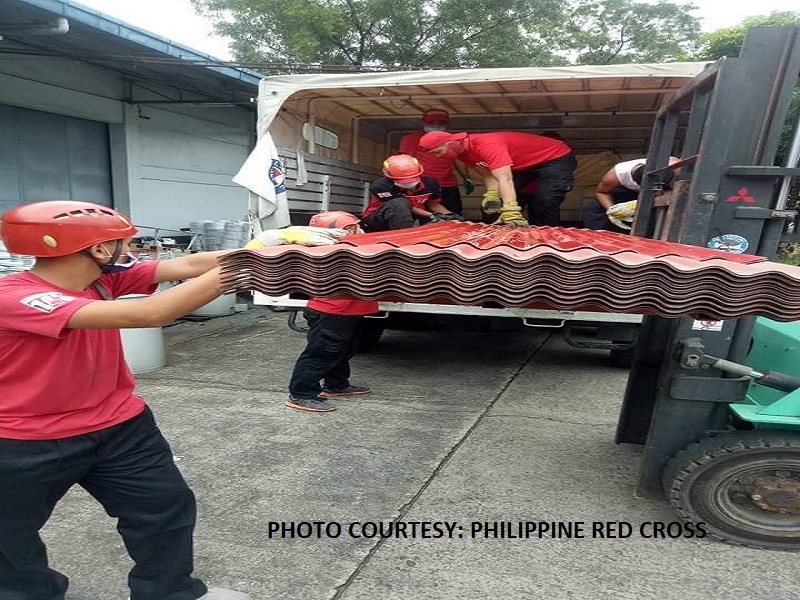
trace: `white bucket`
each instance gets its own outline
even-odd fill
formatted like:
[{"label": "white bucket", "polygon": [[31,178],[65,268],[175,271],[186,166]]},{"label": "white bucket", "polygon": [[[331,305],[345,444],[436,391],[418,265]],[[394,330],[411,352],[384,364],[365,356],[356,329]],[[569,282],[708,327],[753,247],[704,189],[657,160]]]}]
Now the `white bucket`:
[{"label": "white bucket", "polygon": [[[120,329],[123,348],[126,361],[134,374],[149,372],[163,367],[166,363],[164,344],[163,331],[161,327],[153,328],[140,328]],[[148,295],[136,294],[123,296],[117,299],[133,299],[146,298]]]},{"label": "white bucket", "polygon": [[231,315],[237,312],[236,307],[237,301],[235,292],[231,292],[220,296],[214,300],[199,308],[190,313],[192,316],[205,317],[211,317]]}]

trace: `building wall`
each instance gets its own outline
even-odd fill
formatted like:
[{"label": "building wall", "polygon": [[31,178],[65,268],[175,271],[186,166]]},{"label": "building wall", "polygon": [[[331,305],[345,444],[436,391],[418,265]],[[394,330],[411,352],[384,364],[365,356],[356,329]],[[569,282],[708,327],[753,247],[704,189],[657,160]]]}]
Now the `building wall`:
[{"label": "building wall", "polygon": [[[244,161],[254,141],[253,118],[251,111],[236,107],[219,107],[131,104],[122,100],[133,92],[136,99],[164,97],[125,81],[114,71],[67,60],[38,58],[34,60],[5,60],[0,63],[0,104],[4,104],[108,123],[114,206],[130,214],[136,225],[175,229],[185,227],[197,220],[244,219],[247,212],[248,192],[230,181]],[[147,89],[158,91],[157,86],[148,83]]]}]

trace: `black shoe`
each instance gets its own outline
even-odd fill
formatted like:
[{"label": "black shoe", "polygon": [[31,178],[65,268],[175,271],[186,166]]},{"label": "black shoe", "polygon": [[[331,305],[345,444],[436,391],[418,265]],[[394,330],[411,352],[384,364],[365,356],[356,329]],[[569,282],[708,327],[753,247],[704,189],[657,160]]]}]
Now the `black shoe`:
[{"label": "black shoe", "polygon": [[285,402],[285,405],[296,409],[314,412],[330,412],[336,410],[336,407],[322,398],[314,398],[310,399],[302,398],[296,398],[291,395]]},{"label": "black shoe", "polygon": [[328,397],[347,396],[362,395],[372,393],[370,388],[352,385],[348,385],[346,388],[340,389],[322,388],[321,397]]}]

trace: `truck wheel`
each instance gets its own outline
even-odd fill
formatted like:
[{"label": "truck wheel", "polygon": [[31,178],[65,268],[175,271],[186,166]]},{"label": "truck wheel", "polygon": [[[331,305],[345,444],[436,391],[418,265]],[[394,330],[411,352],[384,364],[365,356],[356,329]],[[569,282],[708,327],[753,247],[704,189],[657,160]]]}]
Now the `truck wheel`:
[{"label": "truck wheel", "polygon": [[762,430],[733,432],[703,439],[681,451],[667,463],[662,480],[667,496],[685,522],[702,523],[710,536],[727,543],[765,549],[800,550],[800,433]]},{"label": "truck wheel", "polygon": [[376,346],[379,342],[385,329],[385,319],[375,319],[365,318],[359,335],[357,349],[358,352],[365,352],[370,350]]}]

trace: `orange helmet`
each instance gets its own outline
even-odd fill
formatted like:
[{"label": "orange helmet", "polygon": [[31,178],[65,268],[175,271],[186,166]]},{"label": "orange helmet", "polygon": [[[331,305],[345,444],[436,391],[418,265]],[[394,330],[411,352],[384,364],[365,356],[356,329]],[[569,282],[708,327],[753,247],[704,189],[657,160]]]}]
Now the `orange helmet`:
[{"label": "orange helmet", "polygon": [[74,201],[47,201],[18,206],[9,210],[0,217],[0,235],[8,250],[13,253],[38,257],[56,257],[69,255],[97,243],[131,237],[138,231],[123,214],[108,207],[90,203]]},{"label": "orange helmet", "polygon": [[316,214],[311,217],[309,223],[310,226],[326,228],[338,228],[343,229],[352,225],[357,225],[361,221],[354,215],[345,211],[329,211]]},{"label": "orange helmet", "polygon": [[397,183],[407,183],[418,182],[423,172],[423,167],[415,157],[404,154],[389,156],[383,163],[383,174],[392,179]]}]

